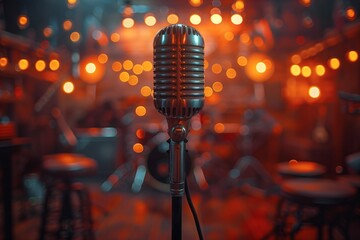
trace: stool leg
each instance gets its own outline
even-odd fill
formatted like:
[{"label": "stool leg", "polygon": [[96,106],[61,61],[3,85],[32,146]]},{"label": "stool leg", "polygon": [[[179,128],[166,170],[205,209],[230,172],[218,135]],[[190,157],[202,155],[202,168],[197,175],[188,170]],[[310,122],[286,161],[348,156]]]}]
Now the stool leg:
[{"label": "stool leg", "polygon": [[83,235],[84,239],[91,240],[95,239],[94,236],[93,230],[93,226],[91,210],[91,202],[88,190],[84,186],[76,191],[79,197],[80,203],[80,208],[82,219],[83,231]]},{"label": "stool leg", "polygon": [[45,195],[42,212],[41,219],[41,223],[40,227],[39,238],[40,240],[44,240],[45,239],[46,231],[46,226],[48,219],[49,209],[50,199],[53,193],[53,187],[51,186],[47,186],[46,188]]},{"label": "stool leg", "polygon": [[58,235],[58,239],[64,238],[67,239],[72,239],[73,235],[73,214],[71,200],[71,188],[70,183],[65,183],[64,189],[63,190],[62,199],[61,214],[59,220],[59,229],[57,233]]}]

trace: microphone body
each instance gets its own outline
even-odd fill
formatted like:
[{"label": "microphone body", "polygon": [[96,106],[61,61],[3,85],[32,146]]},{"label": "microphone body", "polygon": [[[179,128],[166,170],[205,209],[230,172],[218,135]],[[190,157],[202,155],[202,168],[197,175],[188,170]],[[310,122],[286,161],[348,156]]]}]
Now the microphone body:
[{"label": "microphone body", "polygon": [[173,127],[170,125],[176,124],[176,122],[189,120],[194,115],[198,113],[202,108],[204,104],[204,40],[198,31],[188,26],[180,24],[175,24],[164,28],[158,32],[154,39],[154,104],[156,109],[167,118],[169,125],[169,132]]}]

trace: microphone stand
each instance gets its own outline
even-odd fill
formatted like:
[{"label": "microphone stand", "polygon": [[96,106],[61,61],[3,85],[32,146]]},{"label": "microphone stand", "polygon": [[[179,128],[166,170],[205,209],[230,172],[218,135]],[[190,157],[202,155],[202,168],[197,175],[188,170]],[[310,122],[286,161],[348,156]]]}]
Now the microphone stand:
[{"label": "microphone stand", "polygon": [[169,126],[169,134],[170,138],[169,142],[170,158],[170,175],[170,191],[172,198],[172,240],[181,240],[182,236],[182,198],[184,193],[185,179],[185,152],[186,146],[189,121],[185,120],[186,121],[178,120],[173,124],[169,124],[174,123],[171,119],[168,120]]}]

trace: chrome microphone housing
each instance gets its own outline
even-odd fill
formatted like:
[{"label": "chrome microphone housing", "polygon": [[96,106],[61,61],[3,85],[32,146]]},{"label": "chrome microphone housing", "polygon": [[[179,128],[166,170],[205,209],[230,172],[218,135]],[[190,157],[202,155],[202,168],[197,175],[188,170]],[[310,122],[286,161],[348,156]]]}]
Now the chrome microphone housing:
[{"label": "chrome microphone housing", "polygon": [[155,37],[153,42],[154,52],[154,104],[156,109],[167,118],[185,120],[189,119],[200,111],[204,104],[204,40],[200,33],[195,28],[180,24],[174,24],[160,30]]}]

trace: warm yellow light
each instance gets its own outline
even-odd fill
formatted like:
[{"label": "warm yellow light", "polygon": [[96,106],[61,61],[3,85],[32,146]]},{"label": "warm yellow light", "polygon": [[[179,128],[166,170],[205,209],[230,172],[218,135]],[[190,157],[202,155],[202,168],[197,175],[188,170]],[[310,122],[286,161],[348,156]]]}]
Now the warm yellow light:
[{"label": "warm yellow light", "polygon": [[240,25],[243,21],[243,17],[239,14],[233,14],[231,17],[231,22],[235,25]]},{"label": "warm yellow light", "polygon": [[120,39],[120,34],[119,34],[115,32],[111,34],[110,39],[113,43],[114,41],[114,43],[119,41]]},{"label": "warm yellow light", "polygon": [[18,18],[18,25],[20,28],[24,28],[29,24],[29,20],[27,16],[25,15],[20,15]]},{"label": "warm yellow light", "polygon": [[220,24],[222,21],[222,16],[219,14],[212,14],[211,17],[211,22],[215,24]]},{"label": "warm yellow light", "polygon": [[72,32],[70,35],[70,40],[73,42],[78,42],[79,41],[81,36],[80,37],[80,33],[76,32]]},{"label": "warm yellow light", "polygon": [[144,61],[142,64],[144,71],[146,71],[147,72],[152,70],[153,69],[153,65],[152,64],[150,61]]},{"label": "warm yellow light", "polygon": [[134,25],[135,24],[134,19],[130,18],[127,18],[123,19],[122,23],[123,27],[128,28],[132,28]]},{"label": "warm yellow light", "polygon": [[259,73],[264,73],[267,69],[266,64],[263,62],[261,61],[257,63],[255,67],[256,71]]},{"label": "warm yellow light", "polygon": [[77,2],[77,0],[67,0],[68,4],[71,5],[75,5]]},{"label": "warm yellow light", "polygon": [[213,73],[218,74],[222,72],[222,66],[220,64],[216,63],[212,65],[212,69],[211,67]]},{"label": "warm yellow light", "polygon": [[308,91],[309,96],[314,99],[319,98],[320,94],[320,90],[319,88],[315,86],[311,86]]},{"label": "warm yellow light", "polygon": [[225,127],[223,123],[216,123],[214,126],[214,131],[217,133],[223,133],[225,131]]},{"label": "warm yellow light", "polygon": [[311,0],[300,0],[300,3],[306,7],[309,7],[311,4]]},{"label": "warm yellow light", "polygon": [[125,60],[123,63],[123,68],[126,70],[131,70],[133,67],[133,62],[130,60]]},{"label": "warm yellow light", "polygon": [[94,63],[90,62],[86,64],[85,69],[87,73],[91,74],[95,73],[96,69],[96,65]]},{"label": "warm yellow light", "polygon": [[121,71],[122,67],[122,66],[121,62],[117,61],[116,61],[112,63],[112,69],[114,72],[118,72]]},{"label": "warm yellow light", "polygon": [[136,115],[141,117],[144,116],[145,116],[146,112],[146,108],[143,106],[137,106],[135,110]]},{"label": "warm yellow light", "polygon": [[227,41],[230,41],[234,39],[234,33],[232,32],[225,32],[224,37]]},{"label": "warm yellow light", "polygon": [[151,95],[152,91],[152,89],[148,86],[143,86],[141,89],[141,95],[145,97],[147,97]]},{"label": "warm yellow light", "polygon": [[246,66],[248,61],[246,57],[244,56],[239,56],[237,59],[237,61],[238,65],[243,67]]},{"label": "warm yellow light", "polygon": [[128,83],[129,85],[134,86],[138,84],[138,77],[135,75],[130,75],[129,78]]},{"label": "warm yellow light", "polygon": [[132,71],[133,69],[134,74],[139,75],[143,72],[143,66],[140,64],[136,64],[134,65]]},{"label": "warm yellow light", "polygon": [[243,11],[245,6],[244,1],[240,0],[238,0],[232,5],[232,9],[235,11],[239,12]]},{"label": "warm yellow light", "polygon": [[40,60],[36,61],[35,65],[35,69],[40,72],[44,70],[45,70],[46,66],[46,64],[44,60]]},{"label": "warm yellow light", "polygon": [[293,64],[290,68],[290,73],[294,76],[299,76],[301,73],[301,69],[299,65],[294,64],[294,66]]},{"label": "warm yellow light", "polygon": [[325,74],[326,70],[324,66],[320,64],[318,65],[316,65],[315,70],[315,71],[318,76],[323,76]]},{"label": "warm yellow light", "polygon": [[354,8],[352,7],[348,7],[346,10],[346,15],[347,19],[352,20],[354,20],[356,17],[356,13]]},{"label": "warm yellow light", "polygon": [[66,32],[67,31],[71,30],[72,26],[72,21],[70,20],[65,20],[63,23],[63,28]]},{"label": "warm yellow light", "polygon": [[301,73],[303,77],[310,77],[312,72],[310,67],[308,66],[303,66],[301,69]]},{"label": "warm yellow light", "polygon": [[148,26],[153,26],[155,25],[157,21],[155,17],[156,16],[150,15],[148,16],[146,16],[144,20],[145,24]]},{"label": "warm yellow light", "polygon": [[334,70],[338,69],[340,67],[340,63],[339,59],[335,58],[331,58],[328,62],[330,68]]},{"label": "warm yellow light", "polygon": [[350,62],[354,62],[358,60],[358,53],[354,50],[352,50],[347,53],[347,58]]},{"label": "warm yellow light", "polygon": [[216,92],[221,92],[223,89],[223,84],[221,82],[217,81],[213,83],[212,86],[213,90]]},{"label": "warm yellow light", "polygon": [[119,76],[120,81],[125,82],[127,82],[128,81],[130,76],[128,72],[124,72],[124,71],[120,73]]},{"label": "warm yellow light", "polygon": [[60,66],[60,62],[56,59],[52,59],[49,64],[49,68],[53,71],[54,71],[58,70]]},{"label": "warm yellow light", "polygon": [[207,87],[204,88],[204,93],[205,97],[209,97],[213,95],[213,89],[212,88],[207,86]]},{"label": "warm yellow light", "polygon": [[228,68],[226,71],[226,76],[230,79],[234,79],[235,78],[237,74],[235,69],[233,68]]},{"label": "warm yellow light", "polygon": [[169,24],[174,24],[178,23],[179,19],[179,17],[175,14],[170,14],[167,16],[167,20]]},{"label": "warm yellow light", "polygon": [[301,60],[301,59],[300,55],[296,54],[295,54],[291,56],[291,62],[294,64],[300,64]]},{"label": "warm yellow light", "polygon": [[25,70],[29,67],[29,63],[27,59],[20,59],[18,63],[18,66],[20,70]]},{"label": "warm yellow light", "polygon": [[64,83],[63,86],[63,91],[68,94],[72,93],[74,90],[74,84],[72,82],[68,81]]},{"label": "warm yellow light", "polygon": [[136,153],[142,153],[144,149],[143,145],[140,143],[135,143],[133,146],[133,151]]},{"label": "warm yellow light", "polygon": [[104,64],[108,61],[108,55],[104,53],[102,53],[98,55],[98,61],[99,63]]},{"label": "warm yellow light", "polygon": [[202,5],[203,1],[204,0],[189,0],[190,5],[194,7],[198,7]]},{"label": "warm yellow light", "polygon": [[6,67],[8,63],[8,59],[5,57],[1,57],[0,60],[0,67]]},{"label": "warm yellow light", "polygon": [[201,23],[201,17],[197,14],[192,14],[190,17],[190,22],[195,25],[197,25]]}]

